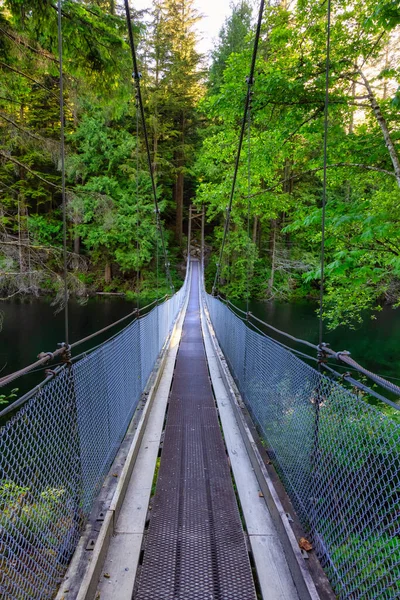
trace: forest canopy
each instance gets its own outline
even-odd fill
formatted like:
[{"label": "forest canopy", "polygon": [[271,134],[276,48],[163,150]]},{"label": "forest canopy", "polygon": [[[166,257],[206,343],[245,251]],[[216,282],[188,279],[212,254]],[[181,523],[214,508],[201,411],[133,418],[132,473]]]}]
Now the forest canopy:
[{"label": "forest canopy", "polygon": [[[251,121],[243,148],[227,244],[221,267],[220,292],[229,297],[292,300],[319,296],[327,18],[326,3],[282,0],[267,5],[264,16],[252,98]],[[123,4],[116,1],[62,1],[67,184],[68,286],[71,294],[82,295],[96,291],[146,293],[165,286],[142,128],[138,117]],[[400,86],[400,3],[395,0],[341,0],[332,4],[329,104],[326,237],[326,317],[332,326],[356,323],[368,311],[400,303]],[[189,204],[206,211],[207,282],[214,279],[235,162],[255,30],[256,2],[235,2],[209,58],[198,52],[198,26],[201,19],[193,0],[154,0],[150,11],[132,12],[153,169],[174,281],[178,286],[184,267]],[[62,243],[57,5],[50,1],[0,1],[0,293],[3,298],[62,289]]]}]

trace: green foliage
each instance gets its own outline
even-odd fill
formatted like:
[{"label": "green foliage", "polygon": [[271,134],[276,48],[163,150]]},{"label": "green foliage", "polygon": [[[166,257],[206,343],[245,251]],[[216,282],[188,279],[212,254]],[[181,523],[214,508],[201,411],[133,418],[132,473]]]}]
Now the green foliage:
[{"label": "green foliage", "polygon": [[[157,251],[161,255],[159,235],[156,231],[152,192],[140,118],[138,140],[136,133],[137,114],[131,77],[132,68],[124,14],[113,1],[82,2],[64,1],[62,9],[67,166],[67,237],[71,292],[83,290],[83,284],[99,289],[137,291],[146,281],[146,271],[155,272]],[[0,285],[4,294],[35,293],[41,289],[58,288],[62,269],[60,249],[62,242],[58,50],[56,5],[36,1],[7,0],[0,8],[0,25],[5,29],[0,44],[0,129],[2,136],[0,163],[1,227],[1,264],[21,273],[13,286],[3,278]],[[183,177],[184,201],[192,194],[193,182],[192,166],[197,135],[196,104],[202,93],[200,58],[195,48],[196,36],[193,28],[198,19],[192,0],[164,0],[154,3],[153,20],[146,24],[135,14],[135,32],[142,75],[142,87],[155,172],[170,258],[175,255],[176,204],[175,189],[178,175]],[[19,254],[13,249],[19,245],[24,249]],[[30,267],[34,276],[27,275]]]},{"label": "green foliage", "polygon": [[212,53],[212,63],[209,74],[209,82],[212,87],[214,92],[220,89],[223,81],[223,75],[229,58],[232,54],[242,52],[251,28],[251,22],[252,10],[249,2],[238,2],[232,6],[232,13],[226,21],[221,29],[216,47]]},{"label": "green foliage", "polygon": [[[230,297],[246,297],[248,274],[252,276],[251,293],[257,297],[291,299],[307,295],[317,297],[319,293],[321,237],[326,39],[326,5],[306,0],[287,10],[281,4],[267,7],[260,45],[252,105],[251,143],[244,142],[227,246],[221,270],[220,289]],[[328,190],[326,248],[325,317],[332,328],[342,324],[352,325],[364,318],[366,309],[376,309],[386,302],[397,305],[400,299],[398,211],[400,182],[397,147],[399,120],[397,91],[398,64],[389,58],[388,44],[398,39],[398,2],[360,2],[333,5],[328,152]],[[222,228],[231,187],[250,60],[250,45],[230,49],[227,37],[235,32],[236,7],[221,34],[211,70],[211,79],[218,73],[219,83],[210,87],[202,107],[210,123],[196,165],[198,177],[197,203],[206,205],[209,224],[215,224],[213,246],[218,251],[222,237]],[[384,133],[391,138],[394,148],[390,155],[385,144]],[[372,101],[364,82],[366,72],[374,97]],[[371,75],[367,68],[371,62],[377,75]],[[378,104],[382,116],[377,118],[374,102]],[[248,182],[248,161],[252,172]],[[391,30],[390,36],[381,30]]]},{"label": "green foliage", "polygon": [[14,388],[16,389],[12,389],[10,393],[6,395],[4,394],[0,394],[0,406],[2,405],[6,405],[15,400],[17,397],[18,388]]},{"label": "green foliage", "polygon": [[[252,108],[251,143],[244,143],[227,247],[221,268],[221,291],[231,297],[283,298],[318,297],[321,214],[326,42],[326,4],[303,0],[294,5],[278,2],[266,8],[257,63]],[[400,242],[398,235],[400,171],[396,172],[399,135],[399,72],[396,50],[399,20],[398,1],[346,0],[333,6],[330,84],[328,197],[326,248],[326,317],[332,327],[360,322],[365,311],[400,302]],[[90,288],[148,293],[156,277],[160,241],[156,235],[151,186],[140,121],[136,140],[137,115],[131,79],[131,63],[124,16],[113,1],[81,2],[66,0],[63,4],[67,169],[67,236],[71,291]],[[135,28],[153,166],[172,270],[182,261],[183,236],[182,225],[191,198],[207,208],[207,232],[213,251],[206,279],[212,283],[231,186],[254,34],[251,2],[236,2],[222,28],[206,81],[204,65],[196,49],[196,25],[200,18],[192,0],[154,0],[149,20],[135,14]],[[6,33],[0,39],[0,186],[1,202],[0,225],[2,270],[19,273],[16,288],[26,293],[59,286],[62,264],[60,250],[62,246],[56,5],[35,1],[7,0],[0,8],[0,26]],[[11,295],[15,290],[4,277],[0,286]]]}]

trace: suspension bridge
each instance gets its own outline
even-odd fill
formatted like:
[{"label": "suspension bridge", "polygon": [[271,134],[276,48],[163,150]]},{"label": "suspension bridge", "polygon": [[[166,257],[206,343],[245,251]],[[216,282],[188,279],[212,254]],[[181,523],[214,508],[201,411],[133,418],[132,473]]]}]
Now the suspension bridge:
[{"label": "suspension bridge", "polygon": [[[0,431],[0,596],[10,600],[62,599],[213,600],[269,600],[366,599],[393,600],[400,597],[400,425],[396,415],[400,388],[356,363],[347,352],[335,352],[323,343],[323,327],[317,346],[278,330],[219,296],[220,270],[228,231],[241,149],[250,112],[254,71],[264,6],[261,2],[233,184],[213,292],[208,294],[204,285],[204,232],[200,262],[188,256],[185,282],[181,289],[131,314],[78,342],[69,343],[68,305],[65,301],[66,342],[54,352],[41,354],[32,365],[0,378],[0,388],[57,359],[62,364],[46,370],[46,380],[0,413],[7,422]],[[167,277],[171,283],[148,141],[129,7],[125,1],[138,111],[141,115],[159,232]],[[77,355],[76,349],[117,326],[125,326],[105,342]],[[364,395],[374,396],[394,409],[391,417],[367,401]],[[326,117],[329,99],[329,2]],[[354,370],[378,385],[380,391],[355,377]],[[60,75],[62,80],[61,10],[59,5]],[[334,361],[350,369],[341,376],[334,367]],[[291,343],[304,344],[304,352],[292,348]],[[62,89],[59,113],[63,124]],[[326,199],[326,142],[324,203]],[[65,208],[65,174],[62,160]]]}]

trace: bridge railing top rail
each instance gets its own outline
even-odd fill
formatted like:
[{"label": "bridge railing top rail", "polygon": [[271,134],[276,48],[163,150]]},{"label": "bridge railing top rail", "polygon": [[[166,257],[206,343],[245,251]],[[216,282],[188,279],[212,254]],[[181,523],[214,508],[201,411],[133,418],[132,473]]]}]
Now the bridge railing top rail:
[{"label": "bridge railing top rail", "polygon": [[[186,289],[190,269],[188,269],[182,287],[173,295],[167,294],[144,306],[135,309],[120,319],[101,329],[73,343],[69,346],[62,344],[53,352],[43,352],[38,355],[38,360],[23,368],[0,378],[0,388],[10,384],[21,377],[29,374],[43,367],[49,367],[55,359],[59,359],[63,364],[57,365],[51,370],[50,367],[45,379],[15,402],[0,411],[0,419],[6,416],[21,406],[37,392],[57,375],[59,374],[66,364],[78,361],[84,356],[91,352],[120,334],[128,327],[137,320],[145,317],[154,308],[163,304]],[[74,357],[70,354],[71,350],[80,347],[99,336],[103,335],[129,319],[133,319],[124,328],[119,330],[113,335],[106,340]]]},{"label": "bridge railing top rail", "polygon": [[345,600],[368,598],[394,600],[400,597],[400,539],[398,535],[400,524],[399,501],[400,479],[400,424],[397,413],[388,413],[336,380],[299,357],[292,350],[248,323],[224,303],[212,296],[206,295],[207,311],[217,338],[242,397],[256,426],[271,461],[275,467],[338,598]]},{"label": "bridge railing top rail", "polygon": [[319,346],[308,341],[294,336],[286,332],[275,327],[269,323],[255,316],[252,312],[243,310],[227,299],[219,295],[217,299],[224,303],[234,314],[257,330],[260,334],[268,337],[266,332],[261,330],[256,324],[261,325],[279,335],[296,343],[304,345],[316,351],[316,356],[307,355],[274,339],[274,341],[283,347],[305,359],[317,362],[325,369],[333,375],[361,390],[362,392],[367,393],[390,406],[396,410],[400,411],[400,405],[387,398],[380,393],[351,376],[350,372],[339,374],[330,366],[326,364],[328,359],[332,359],[367,377],[376,384],[388,391],[392,394],[400,398],[400,387],[387,379],[368,370],[353,359],[348,351],[335,352],[327,343]]}]

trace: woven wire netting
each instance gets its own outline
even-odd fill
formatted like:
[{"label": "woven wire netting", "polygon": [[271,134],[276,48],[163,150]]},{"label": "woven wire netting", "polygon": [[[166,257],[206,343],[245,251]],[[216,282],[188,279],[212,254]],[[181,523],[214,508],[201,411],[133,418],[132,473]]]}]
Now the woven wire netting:
[{"label": "woven wire netting", "polygon": [[56,377],[39,389],[23,407],[0,431],[0,598],[13,600],[49,599],[54,597],[61,579],[65,573],[95,499],[112,464],[148,380],[184,300],[187,292],[187,278],[182,289],[171,298],[128,326],[113,338],[69,367],[64,367]]},{"label": "woven wire netting", "polygon": [[252,330],[223,303],[207,294],[206,299],[211,320],[219,342],[244,400],[255,422],[303,525],[309,533],[317,554],[334,590],[340,599],[392,600],[400,598],[400,424],[335,382],[321,374],[271,339]]}]

